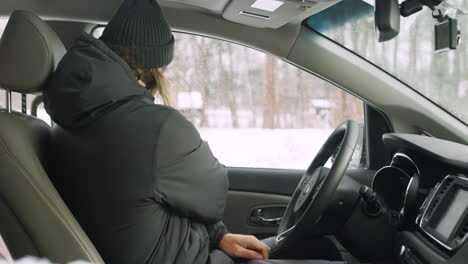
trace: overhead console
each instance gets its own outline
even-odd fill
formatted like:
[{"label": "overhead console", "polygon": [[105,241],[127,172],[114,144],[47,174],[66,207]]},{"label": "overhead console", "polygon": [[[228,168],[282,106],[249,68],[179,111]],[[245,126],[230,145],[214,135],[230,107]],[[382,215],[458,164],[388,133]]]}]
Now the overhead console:
[{"label": "overhead console", "polygon": [[224,10],[222,16],[227,20],[237,23],[259,28],[278,28],[292,21],[300,21],[329,7],[341,1],[342,0],[232,0]]}]

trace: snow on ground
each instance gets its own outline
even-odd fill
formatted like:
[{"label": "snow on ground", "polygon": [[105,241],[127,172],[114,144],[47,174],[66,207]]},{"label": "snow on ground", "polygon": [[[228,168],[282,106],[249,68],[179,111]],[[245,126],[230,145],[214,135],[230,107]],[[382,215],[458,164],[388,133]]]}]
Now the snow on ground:
[{"label": "snow on ground", "polygon": [[219,129],[203,128],[199,130],[202,138],[208,142],[214,154],[223,165],[234,167],[282,168],[289,169],[306,169],[320,148],[332,131],[331,129]]}]

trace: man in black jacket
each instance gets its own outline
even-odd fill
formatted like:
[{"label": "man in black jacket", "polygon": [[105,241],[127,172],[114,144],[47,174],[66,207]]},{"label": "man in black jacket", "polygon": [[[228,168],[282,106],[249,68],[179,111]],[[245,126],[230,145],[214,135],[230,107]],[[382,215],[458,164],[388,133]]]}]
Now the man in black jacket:
[{"label": "man in black jacket", "polygon": [[126,0],[107,27],[100,41],[87,34],[82,34],[60,63],[43,94],[46,110],[57,124],[51,132],[49,160],[47,168],[52,180],[75,216],[107,263],[205,263],[213,261],[208,254],[212,249],[219,248],[231,256],[253,259],[268,259],[268,246],[253,237],[229,234],[221,220],[224,212],[228,183],[226,170],[212,154],[206,142],[202,141],[196,128],[175,109],[154,103],[154,93],[164,95],[163,83],[160,69],[171,62],[174,42],[171,31],[155,0]]}]

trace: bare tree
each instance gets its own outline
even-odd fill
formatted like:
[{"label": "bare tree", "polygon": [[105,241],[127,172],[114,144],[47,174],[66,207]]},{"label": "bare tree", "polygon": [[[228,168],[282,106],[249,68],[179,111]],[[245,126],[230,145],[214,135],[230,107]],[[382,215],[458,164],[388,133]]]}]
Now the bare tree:
[{"label": "bare tree", "polygon": [[276,101],[275,94],[275,69],[276,59],[270,56],[266,56],[265,61],[264,84],[264,97],[263,104],[264,108],[263,115],[263,128],[275,128],[275,114],[274,116],[275,110]]}]

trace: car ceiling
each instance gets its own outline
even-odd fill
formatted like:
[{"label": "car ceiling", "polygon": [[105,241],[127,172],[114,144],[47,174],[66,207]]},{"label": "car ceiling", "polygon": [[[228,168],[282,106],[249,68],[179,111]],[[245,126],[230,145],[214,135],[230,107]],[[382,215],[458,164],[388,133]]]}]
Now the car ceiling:
[{"label": "car ceiling", "polygon": [[[283,58],[287,56],[299,32],[301,23],[305,18],[318,12],[340,1],[341,0],[281,0],[285,3],[272,13],[250,7],[256,0],[159,0],[169,22],[174,30],[196,33],[226,39],[262,49],[267,52]],[[0,16],[8,16],[12,11],[20,9],[33,11],[46,20],[60,20],[86,22],[99,24],[106,23],[121,4],[122,0],[102,0],[98,1],[90,0],[70,1],[64,0],[3,0],[0,6]],[[271,14],[269,19],[265,20],[239,14],[241,10],[260,15]]]},{"label": "car ceiling", "polygon": [[[215,16],[222,17],[228,20],[256,27],[266,27],[277,28],[285,24],[277,21],[282,20],[295,23],[300,22],[305,18],[318,12],[342,0],[157,0],[163,8],[167,9],[188,10],[208,14]],[[18,9],[27,9],[33,11],[46,18],[53,19],[63,19],[105,23],[112,15],[122,2],[122,0],[103,0],[99,1],[87,0],[76,1],[68,0],[63,1],[45,0],[41,1],[33,0],[3,0],[3,5],[0,6],[0,16],[8,15],[12,11]],[[252,7],[256,1],[270,1],[282,3],[279,7],[272,11]],[[235,12],[233,11],[237,11],[237,15],[242,11],[268,17],[268,19],[253,19],[248,16],[241,16],[237,17],[228,14]]]}]

